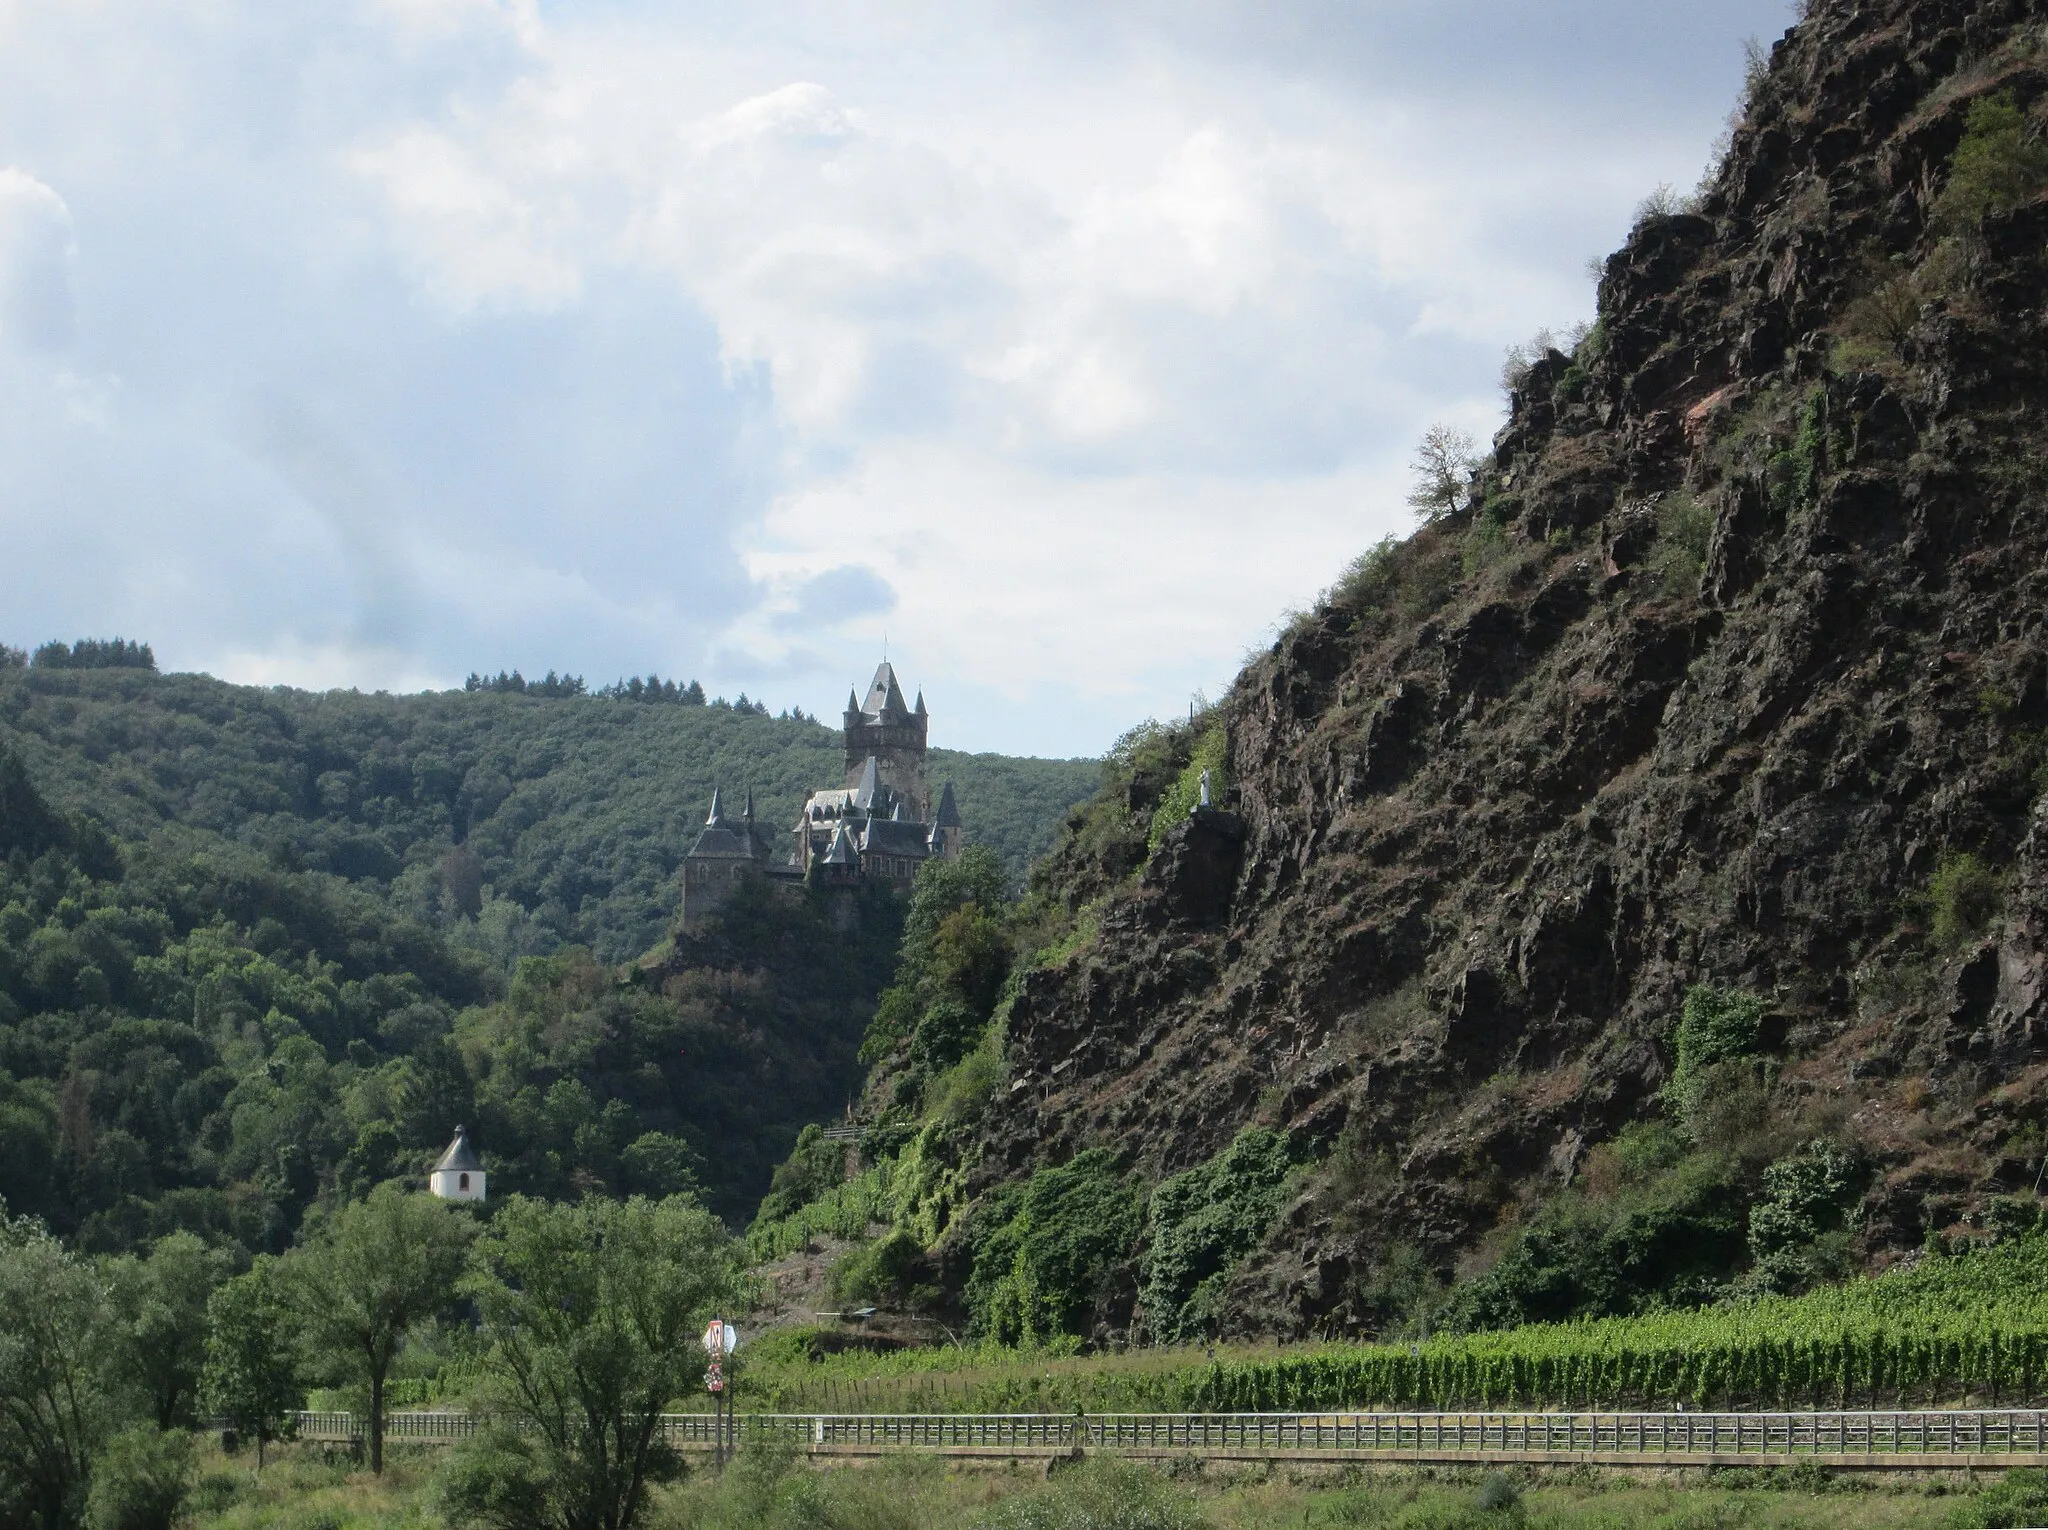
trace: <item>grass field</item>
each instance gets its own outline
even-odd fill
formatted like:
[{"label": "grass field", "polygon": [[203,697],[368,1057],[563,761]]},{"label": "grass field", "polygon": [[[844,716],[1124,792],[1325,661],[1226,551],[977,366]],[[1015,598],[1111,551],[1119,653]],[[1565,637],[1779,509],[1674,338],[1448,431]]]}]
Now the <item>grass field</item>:
[{"label": "grass field", "polygon": [[[2048,1474],[2018,1473],[2009,1482],[1858,1478],[1795,1470],[1729,1473],[1681,1482],[1635,1480],[1585,1469],[1538,1478],[1402,1471],[1245,1472],[1181,1477],[1102,1459],[1063,1469],[1047,1481],[1032,1469],[957,1470],[925,1457],[815,1472],[787,1457],[755,1451],[721,1475],[705,1469],[654,1492],[644,1530],[1317,1530],[1362,1526],[1364,1530],[1639,1530],[1735,1530],[1739,1527],[1812,1527],[1819,1529],[2035,1525],[2048,1522]],[[433,1453],[396,1450],[382,1480],[337,1456],[286,1445],[258,1477],[250,1454],[206,1456],[189,1526],[198,1530],[438,1530]]]}]

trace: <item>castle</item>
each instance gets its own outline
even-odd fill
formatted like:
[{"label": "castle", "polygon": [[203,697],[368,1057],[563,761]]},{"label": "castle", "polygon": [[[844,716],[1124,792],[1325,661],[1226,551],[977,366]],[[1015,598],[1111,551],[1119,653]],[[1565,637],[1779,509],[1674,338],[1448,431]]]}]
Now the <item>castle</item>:
[{"label": "castle", "polygon": [[964,847],[964,830],[950,781],[933,804],[925,778],[929,717],[921,691],[913,706],[906,703],[892,666],[886,660],[878,667],[864,702],[850,690],[844,718],[845,785],[811,791],[792,830],[786,854],[777,857],[776,836],[756,824],[751,790],[737,819],[726,815],[716,788],[705,825],[683,862],[681,925],[686,933],[698,928],[747,878],[762,877],[780,885],[879,886],[907,889],[926,860],[957,857]]}]

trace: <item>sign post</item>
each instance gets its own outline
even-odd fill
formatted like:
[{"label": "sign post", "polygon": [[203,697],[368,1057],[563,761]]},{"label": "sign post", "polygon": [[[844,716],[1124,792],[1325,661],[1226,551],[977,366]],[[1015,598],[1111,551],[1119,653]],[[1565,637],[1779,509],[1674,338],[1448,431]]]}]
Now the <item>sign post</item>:
[{"label": "sign post", "polygon": [[723,1362],[732,1356],[738,1344],[737,1330],[729,1320],[712,1318],[701,1340],[710,1362],[704,1379],[713,1402],[714,1440],[714,1463],[721,1468],[730,1458],[736,1446],[736,1422],[733,1416],[733,1381],[726,1375]]}]

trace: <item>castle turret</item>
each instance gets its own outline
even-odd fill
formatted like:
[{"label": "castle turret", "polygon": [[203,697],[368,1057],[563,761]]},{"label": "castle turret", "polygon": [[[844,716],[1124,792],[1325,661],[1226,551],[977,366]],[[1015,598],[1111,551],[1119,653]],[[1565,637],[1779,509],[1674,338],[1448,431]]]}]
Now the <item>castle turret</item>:
[{"label": "castle turret", "polygon": [[747,794],[743,814],[736,822],[723,813],[721,792],[715,788],[704,826],[682,863],[682,924],[685,931],[695,930],[707,916],[724,903],[745,878],[764,870],[773,852],[770,838],[755,828],[751,790]]},{"label": "castle turret", "polygon": [[959,856],[964,848],[964,825],[957,807],[953,783],[949,780],[942,790],[931,833],[931,853],[935,856],[951,859]]},{"label": "castle turret", "polygon": [[851,692],[845,719],[845,784],[856,789],[870,760],[875,763],[880,783],[903,796],[910,817],[926,822],[930,815],[930,799],[924,778],[929,720],[920,691],[915,711],[906,701],[892,666],[885,660],[879,665],[865,700],[856,703]]}]

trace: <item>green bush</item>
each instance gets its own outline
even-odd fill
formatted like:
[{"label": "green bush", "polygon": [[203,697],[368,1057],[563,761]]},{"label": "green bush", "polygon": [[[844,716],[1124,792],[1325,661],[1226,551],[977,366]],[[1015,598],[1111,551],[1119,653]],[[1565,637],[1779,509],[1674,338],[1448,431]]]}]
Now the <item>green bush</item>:
[{"label": "green bush", "polygon": [[1111,1291],[1113,1280],[1127,1263],[1140,1226],[1138,1198],[1105,1149],[1086,1149],[1064,1166],[1039,1170],[1021,1186],[1006,1187],[979,1210],[969,1231],[976,1250],[966,1296],[976,1334],[1006,1342],[1040,1343],[1064,1335],[1083,1335]]},{"label": "green bush", "polygon": [[191,1437],[181,1430],[160,1430],[149,1424],[114,1435],[107,1443],[94,1466],[86,1508],[86,1523],[90,1530],[172,1530],[184,1511],[194,1474],[195,1456]]},{"label": "green bush", "polygon": [[1514,1514],[1522,1508],[1522,1495],[1518,1484],[1504,1471],[1492,1471],[1483,1479],[1475,1497],[1475,1507],[1484,1513],[1500,1515]]},{"label": "green bush", "polygon": [[1702,983],[1687,990],[1674,1040],[1676,1056],[1666,1093],[1684,1120],[1696,1115],[1708,1068],[1752,1055],[1760,1045],[1763,1004],[1755,996]]},{"label": "green bush", "polygon": [[1293,1167],[1285,1136],[1265,1127],[1248,1127],[1212,1160],[1165,1180],[1153,1190],[1148,1209],[1148,1247],[1143,1266],[1142,1306],[1156,1339],[1171,1343],[1212,1331],[1219,1312],[1223,1284],[1236,1263],[1258,1246],[1280,1208],[1280,1196]]},{"label": "green bush", "polygon": [[1750,1286],[1782,1292],[1797,1292],[1824,1278],[1848,1273],[1846,1224],[1864,1178],[1862,1164],[1852,1153],[1827,1140],[1816,1139],[1763,1171],[1763,1194],[1749,1211],[1748,1242],[1754,1265]]},{"label": "green bush", "polygon": [[833,1267],[829,1280],[831,1298],[842,1310],[867,1305],[902,1307],[910,1304],[914,1286],[924,1267],[923,1251],[912,1234],[899,1229],[848,1251]]},{"label": "green bush", "polygon": [[1975,854],[1944,855],[1929,884],[1930,938],[1935,947],[1950,952],[1982,936],[2001,911],[2003,902],[2003,881]]},{"label": "green bush", "polygon": [[1681,594],[1696,587],[1704,570],[1705,558],[1714,523],[1713,509],[1685,490],[1666,494],[1656,507],[1657,532],[1646,563],[1658,586],[1668,593]]},{"label": "green bush", "polygon": [[1954,226],[1980,222],[1985,216],[2020,204],[2048,185],[2048,145],[2041,142],[2027,116],[2008,94],[2000,93],[1975,102],[1969,113],[1967,128],[1950,162],[1949,179],[1938,204],[1939,217]]},{"label": "green bush", "polygon": [[1198,1530],[1204,1521],[1194,1496],[1173,1486],[1154,1472],[1133,1464],[1112,1459],[1098,1459],[1061,1474],[1044,1490],[1015,1495],[991,1507],[975,1523],[975,1530]]}]

